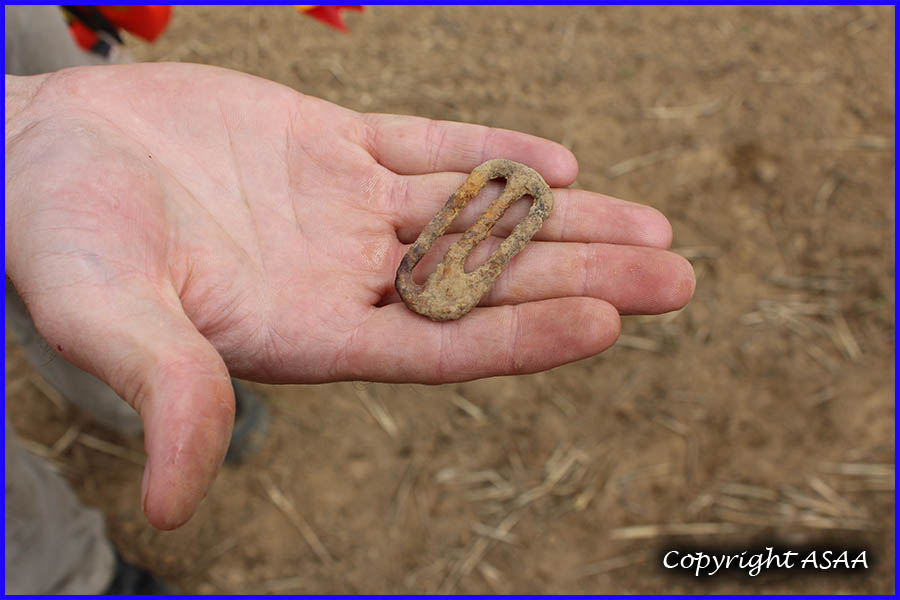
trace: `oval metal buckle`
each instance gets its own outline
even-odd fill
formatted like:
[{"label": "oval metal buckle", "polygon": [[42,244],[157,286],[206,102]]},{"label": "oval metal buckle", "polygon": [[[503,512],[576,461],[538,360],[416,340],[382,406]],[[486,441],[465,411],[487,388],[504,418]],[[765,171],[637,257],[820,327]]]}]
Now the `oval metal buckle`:
[{"label": "oval metal buckle", "polygon": [[[395,287],[408,308],[435,321],[455,320],[463,316],[476,306],[511,259],[522,250],[540,228],[553,207],[553,195],[548,185],[536,171],[522,164],[503,159],[494,159],[479,165],[427,225],[403,258],[397,271]],[[501,177],[506,178],[506,185],[502,193],[448,251],[424,284],[419,286],[412,280],[412,270],[430,249],[436,239],[442,235],[462,209],[477,195],[490,180]],[[516,226],[495,252],[477,269],[468,274],[464,272],[465,260],[478,243],[486,238],[495,224],[512,204],[525,195],[532,195],[533,203],[529,212]]]}]

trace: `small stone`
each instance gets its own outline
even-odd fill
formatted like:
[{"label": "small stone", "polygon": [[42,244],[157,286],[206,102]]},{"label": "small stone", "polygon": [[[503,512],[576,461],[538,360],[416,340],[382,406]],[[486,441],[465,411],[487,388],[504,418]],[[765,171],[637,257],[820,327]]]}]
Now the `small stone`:
[{"label": "small stone", "polygon": [[778,167],[773,161],[766,159],[759,159],[754,166],[754,176],[759,182],[767,185],[774,182],[778,175]]}]

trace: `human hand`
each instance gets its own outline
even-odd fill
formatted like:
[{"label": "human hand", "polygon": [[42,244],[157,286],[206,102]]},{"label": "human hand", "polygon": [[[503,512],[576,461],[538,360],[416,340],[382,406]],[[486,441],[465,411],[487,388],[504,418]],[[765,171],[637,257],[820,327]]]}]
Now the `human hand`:
[{"label": "human hand", "polygon": [[[6,269],[47,343],[62,356],[110,384],[143,418],[148,459],[143,486],[144,511],[152,524],[168,530],[186,522],[212,483],[228,445],[234,410],[229,375],[265,382],[302,383],[350,380],[439,383],[542,370],[599,353],[616,341],[620,313],[659,313],[683,307],[693,293],[694,275],[687,261],[667,251],[672,232],[666,219],[654,209],[579,190],[555,189],[555,208],[533,241],[510,264],[481,305],[459,321],[437,323],[410,312],[393,289],[394,273],[407,247],[473,167],[490,158],[508,158],[534,167],[556,189],[574,181],[578,165],[570,152],[555,143],[510,131],[409,117],[359,114],[252,76],[213,67],[182,64],[141,64],[72,69],[45,76],[7,79],[6,164]],[[489,239],[495,247],[527,207],[513,206]],[[489,244],[476,250],[483,257],[494,248]]]}]

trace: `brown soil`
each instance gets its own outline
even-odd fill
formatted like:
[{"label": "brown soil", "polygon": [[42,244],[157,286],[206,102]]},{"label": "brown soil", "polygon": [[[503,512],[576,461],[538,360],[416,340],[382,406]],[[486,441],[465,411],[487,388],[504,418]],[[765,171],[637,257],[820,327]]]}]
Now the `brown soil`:
[{"label": "brown soil", "polygon": [[[141,466],[76,441],[58,458],[83,500],[104,510],[113,539],[128,558],[145,564],[190,592],[537,592],[541,593],[894,592],[894,260],[894,8],[373,7],[347,16],[351,32],[343,35],[285,7],[177,7],[171,29],[153,46],[129,39],[129,46],[141,59],[204,62],[254,73],[351,108],[468,121],[531,132],[569,145],[581,162],[577,186],[658,207],[673,221],[676,249],[694,262],[698,277],[696,296],[684,311],[656,317],[626,317],[621,343],[603,355],[540,374],[436,387],[355,383],[313,386],[258,386],[272,413],[271,433],[262,450],[243,467],[226,467],[198,514],[181,530],[163,533],[148,527],[139,505]],[[772,572],[756,577],[681,577],[660,567],[660,549],[682,545],[749,550],[769,540],[786,549],[812,543],[867,547],[871,569],[853,576]],[[37,387],[15,344],[7,342],[7,397],[11,419],[23,436],[49,448],[80,416],[55,406]],[[281,491],[335,560],[325,564],[268,493]],[[88,434],[139,451],[142,443],[85,425]]]}]

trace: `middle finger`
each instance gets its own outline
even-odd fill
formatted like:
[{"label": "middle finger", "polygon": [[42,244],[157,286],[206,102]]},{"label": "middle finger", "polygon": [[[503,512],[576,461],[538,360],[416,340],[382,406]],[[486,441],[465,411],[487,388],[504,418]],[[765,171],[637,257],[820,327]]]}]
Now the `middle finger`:
[{"label": "middle finger", "polygon": [[[666,248],[671,244],[672,230],[668,220],[654,208],[583,190],[562,188],[553,190],[554,208],[533,239],[543,241],[592,242]],[[411,243],[456,190],[466,180],[467,174],[444,172],[428,175],[402,177],[400,184],[394,187],[396,197],[391,199],[394,217],[394,225],[401,243]],[[503,181],[490,182],[459,214],[446,233],[459,233],[464,231],[503,189]],[[492,234],[505,237],[526,214],[531,204],[529,200],[519,200],[512,205],[492,230]]]}]

